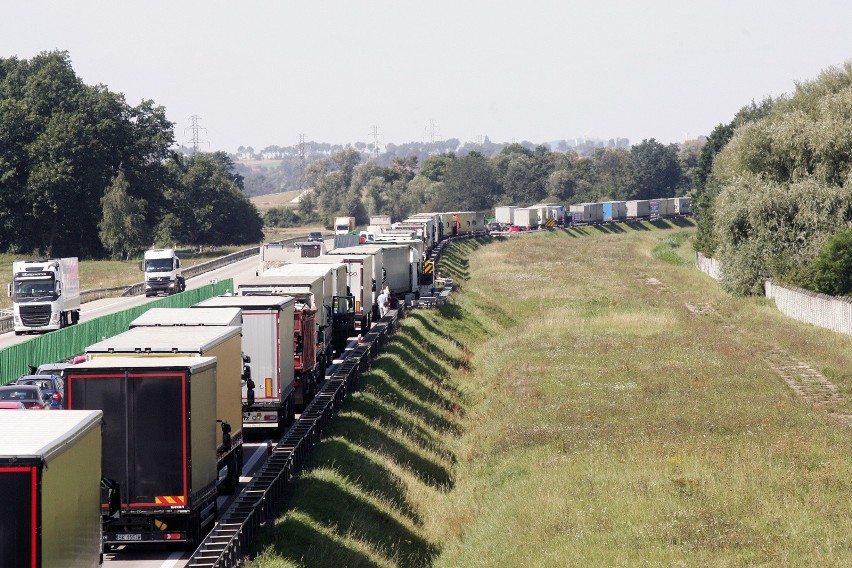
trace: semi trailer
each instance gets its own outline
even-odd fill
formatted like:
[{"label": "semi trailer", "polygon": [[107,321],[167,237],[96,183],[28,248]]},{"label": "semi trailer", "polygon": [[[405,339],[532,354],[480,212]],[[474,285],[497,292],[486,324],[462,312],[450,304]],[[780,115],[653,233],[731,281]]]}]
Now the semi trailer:
[{"label": "semi trailer", "polygon": [[102,564],[101,512],[102,412],[98,410],[42,412],[3,410],[0,415],[0,484],[4,492],[3,505],[0,509],[0,567],[35,567],[90,568]]},{"label": "semi trailer", "polygon": [[[217,373],[216,357],[101,357],[76,365],[68,371],[66,386],[68,407],[73,410],[101,410],[104,418],[101,460],[104,486],[99,499],[102,510],[103,541],[105,548],[127,543],[159,543],[170,542],[197,545],[214,524],[217,517],[218,445],[219,435],[230,435],[217,418],[217,384],[224,378]],[[120,496],[110,515],[110,489]]]},{"label": "semi trailer", "polygon": [[235,307],[242,311],[242,350],[250,365],[250,379],[243,386],[242,395],[243,427],[248,428],[281,428],[294,419],[295,407],[294,346],[291,339],[294,334],[294,317],[295,299],[285,296],[217,296],[195,304],[191,311],[217,311],[228,312]]}]

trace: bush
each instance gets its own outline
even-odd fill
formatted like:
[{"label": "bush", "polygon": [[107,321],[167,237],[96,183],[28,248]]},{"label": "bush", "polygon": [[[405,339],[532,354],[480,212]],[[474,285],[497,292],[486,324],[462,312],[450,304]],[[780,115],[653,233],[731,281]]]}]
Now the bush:
[{"label": "bush", "polygon": [[846,229],[836,234],[827,241],[823,249],[811,265],[811,288],[816,291],[832,295],[852,295],[852,229]]}]

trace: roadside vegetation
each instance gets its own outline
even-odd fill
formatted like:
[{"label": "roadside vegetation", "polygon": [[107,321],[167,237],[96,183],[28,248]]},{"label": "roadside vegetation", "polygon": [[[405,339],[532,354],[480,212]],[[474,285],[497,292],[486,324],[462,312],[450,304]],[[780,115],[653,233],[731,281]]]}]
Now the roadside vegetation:
[{"label": "roadside vegetation", "polygon": [[[847,566],[852,564],[852,518],[849,514],[852,436],[843,418],[852,412],[852,338],[785,319],[767,300],[726,296],[717,283],[677,258],[690,258],[691,228],[636,223],[616,232],[588,228],[452,245],[440,268],[463,288],[445,308],[412,311],[310,458],[306,471],[289,486],[288,509],[264,534],[250,567],[331,566]],[[805,367],[832,383],[837,393],[816,402],[803,400],[788,387],[778,370]]]}]

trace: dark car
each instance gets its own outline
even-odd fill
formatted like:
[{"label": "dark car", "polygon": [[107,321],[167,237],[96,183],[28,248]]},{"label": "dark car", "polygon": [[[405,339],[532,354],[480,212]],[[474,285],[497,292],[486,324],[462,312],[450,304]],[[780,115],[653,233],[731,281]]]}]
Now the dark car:
[{"label": "dark car", "polygon": [[42,374],[38,375],[24,375],[18,378],[15,382],[16,385],[34,385],[38,387],[49,394],[49,403],[50,407],[55,409],[62,408],[64,396],[64,382],[59,376],[48,374]]},{"label": "dark car", "polygon": [[0,401],[18,401],[24,404],[27,409],[50,409],[49,401],[51,397],[50,393],[41,389],[36,385],[24,384],[15,384],[0,387]]},{"label": "dark car", "polygon": [[308,241],[315,242],[320,242],[324,240],[324,238],[321,232],[317,231],[312,231],[314,232],[310,232],[308,237]]}]

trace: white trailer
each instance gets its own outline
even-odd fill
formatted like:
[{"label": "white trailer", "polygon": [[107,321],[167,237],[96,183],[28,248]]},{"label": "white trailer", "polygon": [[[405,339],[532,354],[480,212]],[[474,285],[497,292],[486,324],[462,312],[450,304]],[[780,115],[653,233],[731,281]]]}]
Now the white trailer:
[{"label": "white trailer", "polygon": [[515,211],[519,208],[516,206],[499,206],[495,208],[495,221],[502,225],[511,225],[515,224],[514,221]]},{"label": "white trailer", "polygon": [[569,210],[573,223],[599,223],[603,221],[603,203],[583,203],[569,206]]},{"label": "white trailer", "polygon": [[250,369],[250,381],[246,381],[242,389],[243,411],[243,425],[247,428],[281,428],[294,418],[295,406],[294,345],[292,338],[294,334],[294,313],[295,299],[287,296],[217,296],[203,301],[193,306],[191,312],[207,312],[216,311],[228,314],[235,310],[242,313],[242,352],[248,358]]},{"label": "white trailer", "polygon": [[348,254],[354,252],[373,254],[381,261],[377,270],[380,275],[377,279],[377,289],[380,290],[388,286],[395,294],[399,295],[409,292],[414,292],[418,289],[416,276],[420,266],[420,260],[417,250],[408,245],[391,243],[374,243],[374,244],[331,250],[330,255]]},{"label": "white trailer", "polygon": [[626,216],[628,220],[642,219],[646,219],[650,217],[650,204],[649,200],[631,200],[626,202]]},{"label": "white trailer", "polygon": [[238,285],[238,294],[242,296],[267,295],[290,296],[296,299],[296,310],[306,309],[314,313],[315,329],[315,337],[314,344],[317,361],[320,370],[324,370],[326,364],[332,360],[331,326],[332,321],[330,309],[325,310],[325,277],[321,275],[296,275],[275,273],[285,267],[279,267],[258,277],[252,278]]},{"label": "white trailer", "polygon": [[12,264],[13,277],[7,293],[12,297],[14,331],[16,335],[31,332],[39,333],[58,329],[78,323],[81,302],[80,297],[79,265],[77,257],[55,259],[16,261]]},{"label": "white trailer", "polygon": [[[376,256],[372,254],[355,254],[341,253],[333,255],[325,255],[310,259],[304,259],[305,263],[330,264],[336,264],[340,262],[346,264],[347,284],[347,292],[354,297],[354,310],[356,315],[354,323],[355,331],[365,333],[371,327],[372,315],[372,307],[376,293],[376,275],[373,268]],[[356,249],[361,247],[350,247]]]},{"label": "white trailer", "polygon": [[187,308],[151,308],[141,315],[130,322],[129,328],[142,327],[173,326],[177,325],[192,326],[240,326],[244,322],[239,308],[235,307],[229,310],[217,309],[201,309],[191,310]]},{"label": "white trailer", "polygon": [[531,229],[536,227],[540,224],[540,220],[538,216],[538,210],[533,208],[516,208],[514,215],[514,225],[520,227],[527,227]]}]

